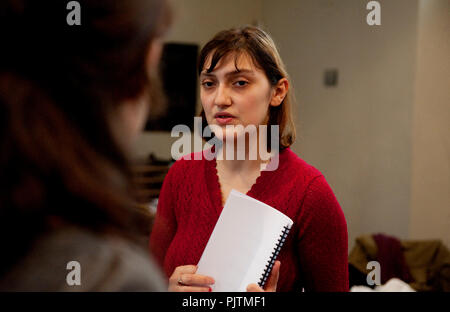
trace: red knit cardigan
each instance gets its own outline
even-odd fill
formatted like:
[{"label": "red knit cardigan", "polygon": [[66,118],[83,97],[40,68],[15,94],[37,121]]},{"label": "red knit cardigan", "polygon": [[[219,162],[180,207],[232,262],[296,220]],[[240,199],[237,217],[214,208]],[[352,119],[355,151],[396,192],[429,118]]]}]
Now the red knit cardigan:
[{"label": "red knit cardigan", "polygon": [[[274,171],[263,171],[247,194],[277,209],[294,220],[294,224],[277,259],[281,261],[280,272],[277,291],[348,291],[348,237],[346,221],[342,210],[333,192],[320,171],[308,164],[287,148],[280,152],[278,168]],[[181,159],[174,163],[165,178],[159,199],[156,217],[150,238],[150,248],[169,278],[175,268],[180,265],[197,264],[223,208],[220,186],[218,178],[215,160],[195,160],[192,153],[191,160]]]}]

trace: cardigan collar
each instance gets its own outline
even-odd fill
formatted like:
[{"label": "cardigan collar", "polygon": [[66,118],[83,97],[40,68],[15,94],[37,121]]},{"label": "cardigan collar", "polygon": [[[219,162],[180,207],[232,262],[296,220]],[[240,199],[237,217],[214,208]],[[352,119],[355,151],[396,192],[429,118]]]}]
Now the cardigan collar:
[{"label": "cardigan collar", "polygon": [[[223,208],[222,201],[222,193],[218,175],[216,158],[211,156],[214,154],[214,147],[204,152],[204,155],[208,155],[208,157],[203,157],[205,181],[211,203],[216,209],[220,213]],[[268,182],[275,172],[283,170],[286,158],[293,153],[289,147],[284,149],[279,153],[278,166],[277,170],[262,170],[254,183],[246,194],[247,195],[256,199],[260,200],[263,194],[269,190],[266,189],[272,185]],[[266,168],[270,168],[273,163],[273,158],[269,163]]]}]

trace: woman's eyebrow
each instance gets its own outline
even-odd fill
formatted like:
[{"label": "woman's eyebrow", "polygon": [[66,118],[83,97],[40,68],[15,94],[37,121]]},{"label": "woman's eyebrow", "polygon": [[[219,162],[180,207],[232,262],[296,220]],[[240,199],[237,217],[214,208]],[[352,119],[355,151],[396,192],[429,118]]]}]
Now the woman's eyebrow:
[{"label": "woman's eyebrow", "polygon": [[[254,75],[254,71],[249,69],[240,69],[242,70],[237,70],[229,72],[225,74],[226,77],[235,76],[242,75],[240,74],[245,74]],[[201,78],[210,77],[215,77],[216,75],[212,73],[209,73],[205,71],[203,72],[202,72],[200,76]]]},{"label": "woman's eyebrow", "polygon": [[202,72],[200,75],[200,78],[213,77],[215,77],[215,75],[211,73],[206,72]]},{"label": "woman's eyebrow", "polygon": [[242,69],[240,70],[236,70],[225,74],[225,76],[239,76],[237,75],[245,74],[254,75],[254,71],[253,71],[249,69]]}]

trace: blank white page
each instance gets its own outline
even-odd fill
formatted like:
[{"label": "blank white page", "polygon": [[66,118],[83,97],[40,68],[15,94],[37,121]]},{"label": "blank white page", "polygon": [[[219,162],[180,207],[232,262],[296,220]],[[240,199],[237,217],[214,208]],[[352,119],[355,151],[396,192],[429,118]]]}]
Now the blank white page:
[{"label": "blank white page", "polygon": [[235,190],[232,189],[198,264],[197,274],[212,276],[215,280],[215,284],[211,286],[214,291],[246,291],[247,285],[251,283],[258,283],[283,231],[285,226],[290,228],[293,224],[292,220],[274,208]]}]

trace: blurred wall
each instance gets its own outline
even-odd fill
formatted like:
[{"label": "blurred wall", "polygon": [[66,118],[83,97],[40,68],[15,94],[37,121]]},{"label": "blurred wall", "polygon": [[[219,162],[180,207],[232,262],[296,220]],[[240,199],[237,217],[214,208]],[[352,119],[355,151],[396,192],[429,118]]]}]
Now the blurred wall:
[{"label": "blurred wall", "polygon": [[413,113],[412,175],[410,226],[410,234],[412,238],[441,238],[450,248],[450,105],[450,0],[419,0],[417,59],[416,91]]},{"label": "blurred wall", "polygon": [[[369,26],[366,22],[366,1],[352,0],[312,0],[308,1],[284,0],[282,5],[269,0],[263,0],[264,12],[263,19],[278,44],[294,83],[298,104],[298,129],[299,137],[293,148],[302,158],[322,171],[333,189],[344,211],[348,224],[350,249],[357,235],[365,233],[382,232],[402,238],[408,238],[410,210],[411,140],[411,121],[414,93],[414,78],[417,18],[417,1],[408,0],[392,1],[381,1],[381,26]],[[339,76],[337,87],[326,87],[323,83],[324,71],[328,68],[337,68]]]}]

